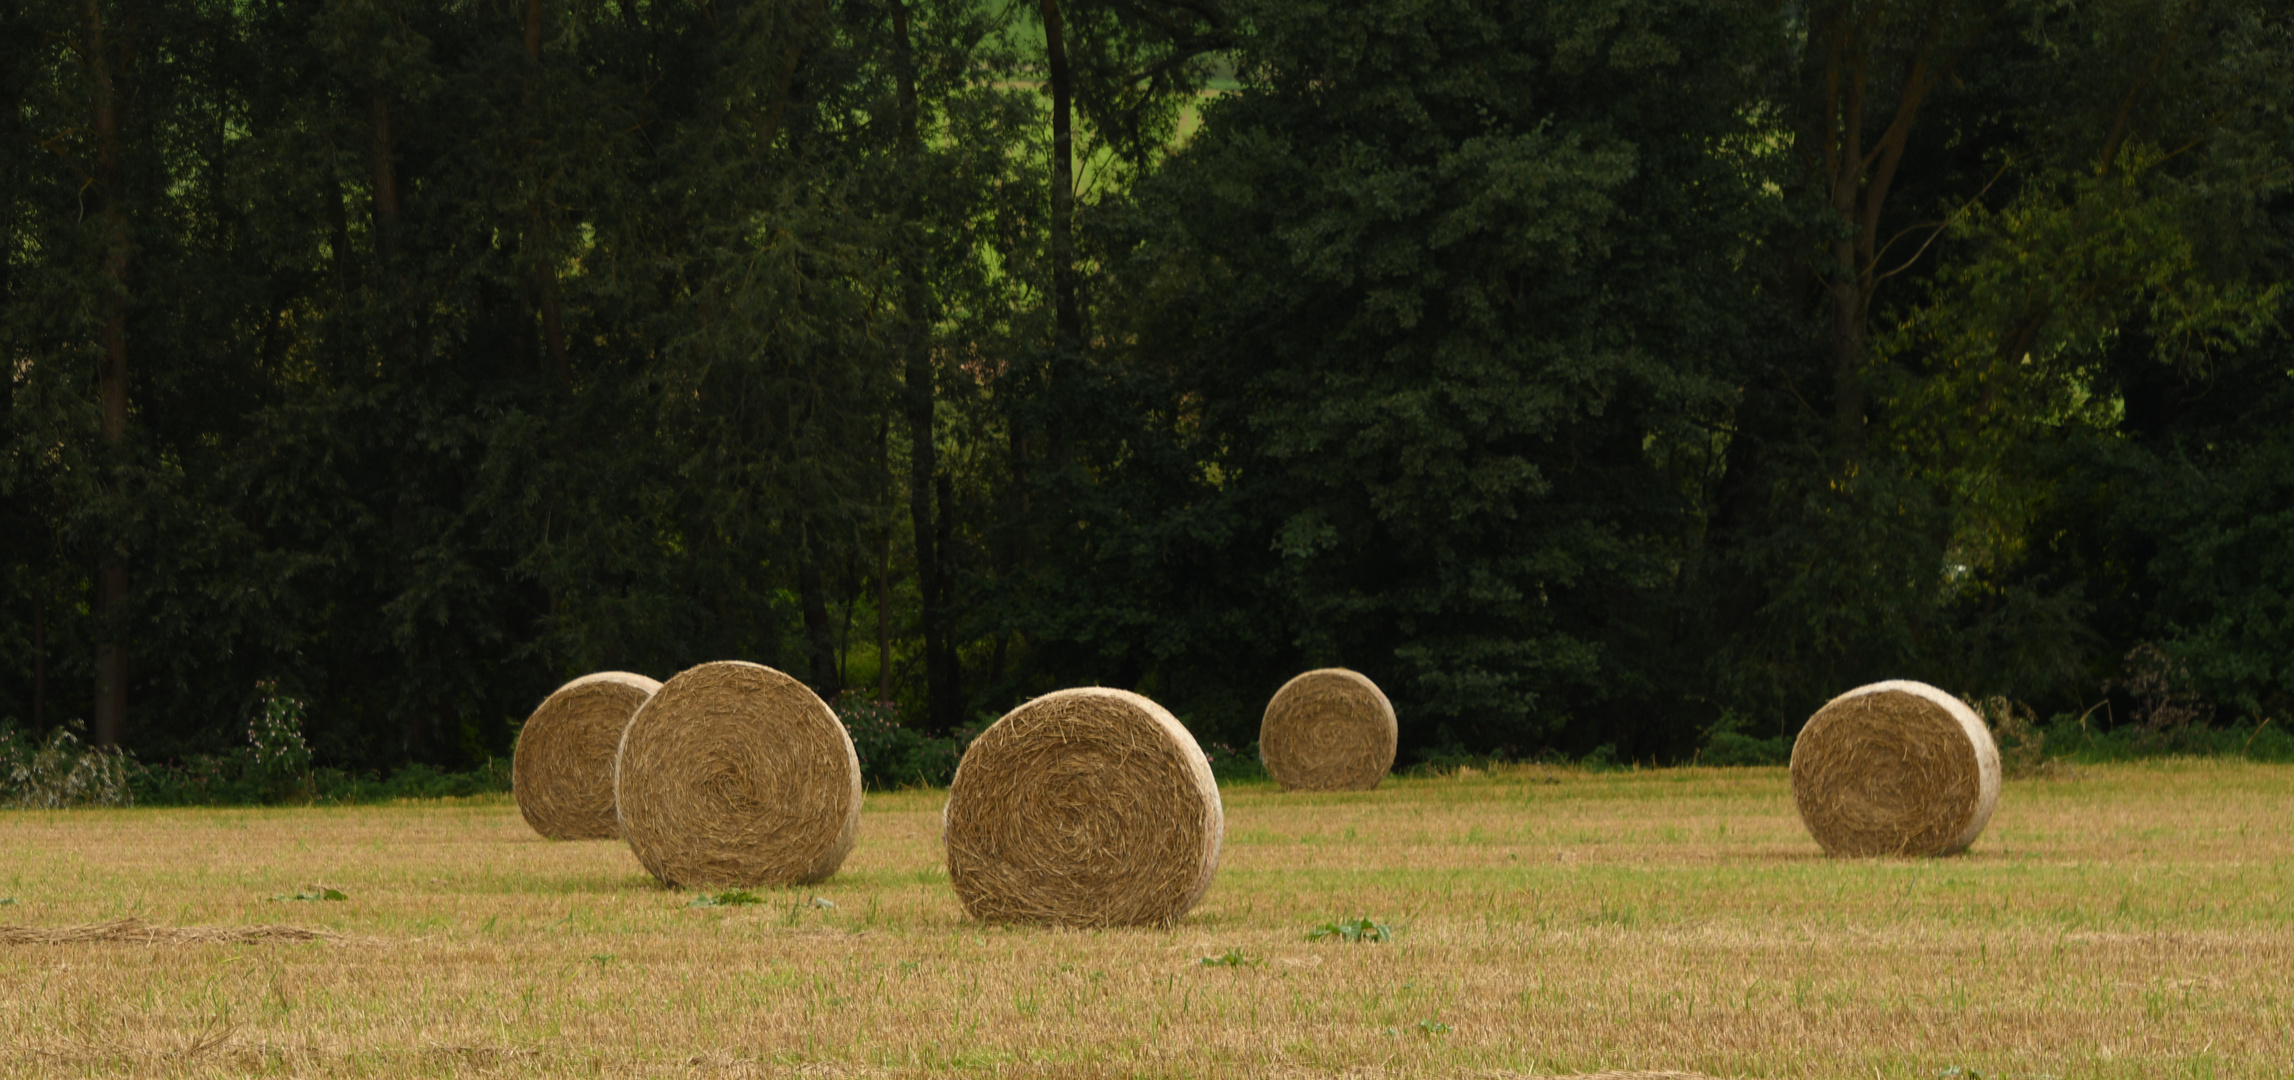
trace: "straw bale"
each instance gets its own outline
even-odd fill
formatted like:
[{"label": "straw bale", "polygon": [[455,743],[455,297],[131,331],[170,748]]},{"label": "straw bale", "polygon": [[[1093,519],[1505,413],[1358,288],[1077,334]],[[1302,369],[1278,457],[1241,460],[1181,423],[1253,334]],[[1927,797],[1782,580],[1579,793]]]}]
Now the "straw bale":
[{"label": "straw bale", "polygon": [[1790,769],[1795,798],[1809,831],[1828,854],[1847,857],[1949,855],[1965,850],[1984,830],[1997,804],[2001,777],[2000,757],[1990,733],[1968,705],[1931,685],[1911,681],[1888,681],[1860,687],[1831,700],[1810,719],[1795,742]]},{"label": "straw bale", "polygon": [[813,883],[831,876],[854,846],[863,794],[858,760],[846,729],[826,704],[801,682],[776,670],[748,662],[723,661],[700,665],[671,678],[638,712],[625,731],[614,775],[620,826],[641,864],[672,887],[756,887]]},{"label": "straw bale", "polygon": [[992,725],[967,749],[951,785],[942,823],[951,881],[968,914],[982,921],[1083,927],[1173,924],[1197,903],[1215,874],[1223,835],[1223,807],[1208,762],[1195,740],[1167,710],[1139,694],[1108,688],[1076,688],[1048,694],[1021,705]]},{"label": "straw bale", "polygon": [[1302,673],[1285,684],[1270,700],[1261,722],[1260,753],[1269,773],[1285,790],[1324,791],[1360,791],[1374,789],[1391,770],[1397,747],[1397,721],[1391,702],[1370,679],[1346,668],[1325,668]]},{"label": "straw bale", "polygon": [[512,779],[514,797],[527,823],[544,837],[561,840],[618,838],[620,834],[615,814],[613,773],[622,733],[632,716],[661,685],[647,676],[611,671],[582,676],[555,690],[524,723],[513,752]]}]

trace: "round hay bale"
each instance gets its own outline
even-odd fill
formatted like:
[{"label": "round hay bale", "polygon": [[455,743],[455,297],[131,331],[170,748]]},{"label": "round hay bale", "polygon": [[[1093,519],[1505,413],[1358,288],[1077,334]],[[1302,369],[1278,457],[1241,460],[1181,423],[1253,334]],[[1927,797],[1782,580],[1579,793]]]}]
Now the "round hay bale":
[{"label": "round hay bale", "polygon": [[1887,681],[1860,687],[1831,700],[1808,721],[1795,742],[1789,769],[1796,801],[1808,830],[1830,856],[1945,855],[1964,851],[1983,832],[1996,807],[2001,781],[2000,756],[1989,732],[1967,704],[1932,686],[1914,681]]},{"label": "round hay bale", "polygon": [[1346,668],[1310,670],[1293,678],[1272,697],[1262,719],[1260,753],[1269,773],[1284,790],[1323,791],[1364,791],[1374,789],[1391,770],[1397,747],[1397,721],[1391,702],[1370,679]]},{"label": "round hay bale", "polygon": [[858,760],[848,734],[830,708],[804,684],[778,670],[747,662],[721,660],[688,669],[664,684],[628,724],[617,761],[615,779],[620,825],[633,851],[645,868],[671,887],[752,887],[813,883],[833,875],[854,845],[863,795]]},{"label": "round hay bale", "polygon": [[1069,926],[1169,925],[1189,911],[1207,890],[1216,869],[1223,836],[1223,807],[1208,761],[1194,739],[1167,710],[1139,694],[1108,688],[1078,688],[1047,694],[1015,708],[980,735],[965,752],[952,781],[942,823],[951,881],[968,914],[981,921]]},{"label": "round hay bale", "polygon": [[621,836],[615,813],[614,765],[624,729],[634,714],[662,684],[645,676],[616,671],[595,673],[571,681],[549,695],[522,726],[512,756],[513,795],[526,822],[544,837],[563,840],[616,838]]}]

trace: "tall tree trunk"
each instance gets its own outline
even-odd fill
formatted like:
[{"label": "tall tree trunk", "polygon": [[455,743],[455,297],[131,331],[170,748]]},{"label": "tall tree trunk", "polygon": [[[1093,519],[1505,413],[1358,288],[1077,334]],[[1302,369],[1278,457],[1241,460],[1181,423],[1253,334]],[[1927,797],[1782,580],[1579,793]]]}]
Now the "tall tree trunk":
[{"label": "tall tree trunk", "polygon": [[1901,56],[1901,84],[1889,124],[1867,150],[1865,132],[1875,70],[1885,62],[1870,37],[1879,17],[1874,7],[1860,13],[1846,0],[1818,7],[1809,20],[1806,56],[1822,59],[1813,101],[1807,102],[1808,136],[1817,155],[1825,194],[1842,227],[1840,235],[1826,244],[1819,276],[1824,282],[1831,328],[1830,357],[1836,448],[1846,462],[1862,457],[1868,396],[1864,368],[1871,302],[1887,272],[1877,264],[1883,253],[1878,234],[1887,199],[1924,100],[1950,74],[1951,56],[1943,41],[1950,4],[1933,4],[1920,38]]},{"label": "tall tree trunk", "polygon": [[[122,176],[119,100],[105,34],[102,0],[86,0],[87,30],[86,53],[94,87],[94,124],[98,156],[95,176],[103,228],[100,264],[104,287],[99,384],[102,439],[116,466],[125,464],[128,411],[128,341],[125,321],[130,255]],[[126,631],[128,580],[124,552],[107,542],[100,552],[93,612],[97,638],[93,739],[98,746],[119,746],[124,733],[128,666]]]},{"label": "tall tree trunk", "polygon": [[34,677],[32,711],[32,726],[35,731],[45,731],[48,661],[45,619],[46,586],[43,579],[38,583],[42,591],[35,599],[33,638]]},{"label": "tall tree trunk", "polygon": [[[963,707],[957,658],[949,627],[948,590],[944,567],[947,499],[934,499],[939,476],[934,419],[936,394],[931,335],[931,297],[918,252],[905,251],[901,263],[908,332],[905,344],[904,391],[910,442],[909,511],[916,555],[925,667],[927,726],[944,732],[961,725]],[[913,164],[920,148],[916,74],[907,0],[893,0],[901,154]],[[907,200],[909,215],[918,213],[918,201]]]},{"label": "tall tree trunk", "polygon": [[347,304],[357,277],[351,246],[348,216],[339,175],[333,166],[334,154],[330,147],[327,189],[328,212],[333,250],[332,269],[334,273],[338,305]]},{"label": "tall tree trunk", "polygon": [[371,141],[373,204],[378,259],[397,272],[398,230],[400,207],[395,171],[393,134],[387,93],[377,84],[370,88],[372,116]]},{"label": "tall tree trunk", "polygon": [[[876,691],[876,701],[891,700],[891,683],[892,665],[890,612],[892,599],[892,524],[889,508],[880,523],[878,561],[876,580],[876,638],[878,673]],[[880,460],[888,486],[891,482],[889,456],[889,416],[879,431]]]},{"label": "tall tree trunk", "polygon": [[1065,350],[1079,349],[1082,339],[1080,305],[1074,264],[1072,225],[1075,197],[1073,167],[1072,107],[1072,79],[1064,44],[1064,31],[1059,0],[1039,0],[1046,37],[1046,56],[1052,103],[1050,251],[1058,344]]},{"label": "tall tree trunk", "polygon": [[[401,202],[396,171],[394,133],[388,91],[378,82],[369,86],[371,111],[372,207],[375,234],[374,285],[382,294],[379,308],[384,325],[384,349],[397,378],[412,378],[417,345],[411,321],[415,318],[415,299],[402,249]],[[435,703],[423,700],[404,708],[401,721],[402,745],[413,760],[426,760],[430,758],[437,728],[430,713]]]},{"label": "tall tree trunk", "polygon": [[801,615],[806,630],[808,663],[811,686],[822,699],[833,701],[841,692],[833,630],[828,610],[820,563],[824,557],[810,524],[799,527],[802,531],[800,563],[798,569]]},{"label": "tall tree trunk", "polygon": [[[528,156],[529,193],[526,245],[533,275],[545,349],[561,394],[571,395],[574,384],[568,357],[558,275],[549,255],[542,180]],[[538,138],[543,126],[539,105],[541,76],[542,0],[527,0],[524,13],[523,40],[528,63],[525,105],[531,135]]]}]

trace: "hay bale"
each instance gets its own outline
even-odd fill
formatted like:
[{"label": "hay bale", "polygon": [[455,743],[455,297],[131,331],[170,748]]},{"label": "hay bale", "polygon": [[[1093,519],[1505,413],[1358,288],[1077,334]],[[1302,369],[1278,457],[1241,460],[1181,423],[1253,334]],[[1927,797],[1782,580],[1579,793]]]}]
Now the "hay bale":
[{"label": "hay bale", "polygon": [[1847,857],[1947,855],[1965,850],[1985,828],[1996,806],[2001,780],[2000,754],[1984,724],[1966,704],[1927,683],[1888,680],[1858,688],[1831,700],[1811,718],[1795,741],[1790,768],[1795,799],[1809,831],[1828,854]]},{"label": "hay bale", "polygon": [[1269,773],[1284,790],[1325,791],[1364,791],[1374,789],[1390,771],[1397,752],[1397,721],[1391,702],[1370,679],[1346,668],[1310,670],[1293,678],[1272,697],[1262,719],[1260,753]]},{"label": "hay bale", "polygon": [[1047,694],[1013,709],[969,746],[951,784],[942,825],[951,881],[968,914],[982,921],[1076,926],[1167,925],[1182,917],[1204,895],[1215,872],[1223,836],[1223,807],[1208,762],[1195,740],[1167,710],[1141,695],[1112,688],[1078,688]]},{"label": "hay bale", "polygon": [[723,661],[700,665],[672,677],[638,712],[624,734],[615,772],[619,825],[644,868],[671,887],[746,887],[803,884],[824,880],[837,870],[855,842],[862,796],[858,759],[848,733],[828,706],[804,684],[774,669],[747,662]]},{"label": "hay bale", "polygon": [[617,838],[620,834],[615,815],[614,762],[628,721],[661,684],[645,676],[622,672],[602,672],[575,679],[549,695],[522,726],[513,754],[512,779],[514,796],[525,820],[542,836],[560,840]]}]

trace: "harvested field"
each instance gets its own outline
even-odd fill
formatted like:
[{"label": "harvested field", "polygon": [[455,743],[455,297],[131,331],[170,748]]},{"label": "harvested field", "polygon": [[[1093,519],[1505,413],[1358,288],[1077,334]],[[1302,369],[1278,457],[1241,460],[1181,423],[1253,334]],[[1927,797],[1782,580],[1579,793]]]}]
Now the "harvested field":
[{"label": "harvested field", "polygon": [[[703,908],[655,883],[618,842],[540,840],[507,799],[347,809],[73,811],[0,813],[0,925],[58,930],[136,918],[136,934],[0,943],[0,1075],[301,1075],[1517,1077],[1638,1069],[1742,1077],[2283,1077],[2294,1015],[2294,768],[2177,760],[2008,782],[1992,825],[1967,856],[1943,859],[1827,860],[1804,833],[1783,769],[1585,773],[1524,768],[1468,778],[1394,778],[1374,793],[1280,794],[1270,785],[1229,786],[1222,866],[1204,901],[1172,930],[990,927],[966,920],[942,868],[938,791],[869,796],[856,849],[835,878],[744,905]],[[1391,943],[1308,942],[1310,927],[1362,915],[1391,927]],[[339,935],[339,940],[203,942],[216,928],[290,927]],[[344,893],[342,901],[283,900],[317,881]]]}]

